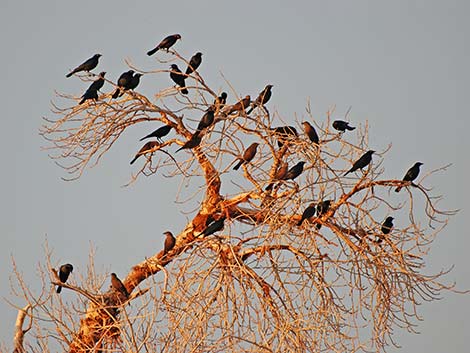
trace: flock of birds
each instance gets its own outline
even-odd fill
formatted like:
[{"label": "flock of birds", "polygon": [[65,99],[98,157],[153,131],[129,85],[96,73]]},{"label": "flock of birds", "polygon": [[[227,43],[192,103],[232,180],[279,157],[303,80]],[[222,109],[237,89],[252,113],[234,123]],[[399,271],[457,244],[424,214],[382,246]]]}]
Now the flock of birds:
[{"label": "flock of birds", "polygon": [[[254,102],[249,95],[232,105],[226,105],[227,93],[223,92],[206,111],[200,121],[196,130],[188,141],[175,152],[185,149],[193,149],[199,145],[205,132],[214,122],[217,114],[227,116],[236,112],[249,114],[257,107],[263,107],[271,99],[273,85],[267,85]],[[184,81],[202,64],[202,53],[198,52],[190,60],[184,74],[175,63],[171,65],[170,78],[178,85],[181,94],[189,94]],[[296,179],[303,171],[305,162],[301,161],[290,168],[286,162],[281,163],[273,179],[265,190],[272,190],[275,184],[283,181]],[[114,99],[123,95],[126,90],[133,90],[139,85],[142,74],[130,70],[125,72],[119,77],[115,90],[112,95]],[[130,163],[131,165],[141,156],[152,151],[173,128],[169,125],[165,125],[140,139],[141,141],[154,137],[157,141],[149,141],[141,148]],[[296,226],[301,226],[305,220],[309,220],[316,215],[321,218],[329,209],[332,200],[325,200],[317,203],[311,203],[303,212]],[[92,83],[82,96],[79,104],[83,104],[88,100],[98,100],[98,92],[103,86],[106,72],[100,72],[97,79]],[[278,146],[282,147],[288,138],[299,136],[294,126],[281,126],[271,129],[278,138]],[[238,159],[238,163],[232,169],[237,170],[243,165],[249,163],[256,155],[259,143],[253,142]],[[71,71],[66,77],[69,77],[76,73],[85,71],[89,72],[98,66],[100,55],[96,54]],[[351,167],[343,176],[368,166],[372,160],[373,150],[369,150],[353,163]],[[162,49],[168,51],[181,37],[178,33],[165,38],[153,49],[146,53],[150,56]],[[208,220],[206,229],[199,235],[208,236],[223,229],[226,216],[220,218]],[[422,163],[417,161],[407,172],[402,180],[409,186],[418,177]],[[319,145],[320,141],[315,128],[305,120],[302,124],[306,135],[312,143]],[[111,278],[111,285],[114,290],[128,298],[129,294],[123,284],[113,272]],[[164,243],[163,256],[173,249],[176,243],[176,239],[171,232],[167,231]],[[61,283],[65,283],[73,269],[72,264],[64,264],[59,269],[58,276]],[[331,126],[341,133],[356,129],[346,121],[335,120]],[[393,227],[393,217],[388,216],[382,224],[381,231],[383,235],[389,234]],[[381,234],[376,242],[380,243],[384,238]],[[394,191],[399,192],[403,186],[398,186]],[[62,292],[60,284],[57,288],[57,293]],[[321,223],[316,223],[317,230],[321,228]]]}]

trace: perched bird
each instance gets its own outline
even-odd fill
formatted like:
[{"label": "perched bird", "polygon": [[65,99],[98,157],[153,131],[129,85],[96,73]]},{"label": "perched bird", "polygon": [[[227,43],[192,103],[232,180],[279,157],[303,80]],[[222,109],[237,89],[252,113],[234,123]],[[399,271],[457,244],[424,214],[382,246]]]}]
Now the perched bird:
[{"label": "perched bird", "polygon": [[198,133],[200,132],[195,132],[187,142],[174,153],[176,153],[184,149],[191,149],[197,147],[200,143],[202,139],[202,134]]},{"label": "perched bird", "polygon": [[79,101],[79,105],[83,104],[86,100],[92,99],[94,100],[98,100],[98,94],[97,90],[93,90],[87,89],[84,94],[83,94],[81,98],[82,98],[80,102]]},{"label": "perched bird", "polygon": [[226,92],[222,92],[221,95],[214,100],[214,106],[218,107],[222,106],[226,104],[227,94]]},{"label": "perched bird", "polygon": [[343,175],[345,176],[350,173],[355,171],[358,169],[362,169],[367,166],[371,162],[372,158],[372,154],[376,151],[370,150],[364,154],[356,161],[354,163],[350,170],[349,170]]},{"label": "perched bird", "polygon": [[225,107],[225,109],[221,112],[225,114],[225,115],[229,115],[236,112],[240,112],[240,113],[245,111],[245,109],[249,107],[251,100],[251,98],[249,94],[242,99],[233,105]]},{"label": "perched bird", "polygon": [[112,98],[116,99],[117,98],[121,95],[121,89],[128,89],[128,88],[131,84],[133,78],[134,72],[134,70],[130,70],[123,73],[122,73],[117,82],[117,86],[118,86],[112,96]]},{"label": "perched bird", "polygon": [[184,94],[188,94],[188,90],[185,87],[185,77],[180,70],[176,64],[172,64],[171,67],[170,77],[176,84],[182,88],[181,91]]},{"label": "perched bird", "polygon": [[[282,162],[280,167],[279,168],[276,172],[273,179],[274,181],[278,181],[283,180],[288,170],[288,163],[286,162]],[[275,183],[273,182],[272,182],[264,189],[267,190],[272,190],[273,187]]]},{"label": "perched bird", "polygon": [[159,142],[155,141],[150,141],[144,144],[144,145],[138,152],[130,163],[131,165],[141,156],[147,153],[152,152],[155,147],[159,145]]},{"label": "perched bird", "polygon": [[[424,164],[420,162],[416,162],[407,172],[403,178],[402,180],[410,183],[415,180],[418,176],[420,171],[420,166]],[[399,192],[401,190],[402,186],[398,186],[395,190],[395,192]]]},{"label": "perched bird", "polygon": [[344,131],[349,130],[351,131],[355,129],[355,127],[351,127],[348,122],[340,120],[335,120],[332,125],[335,130],[342,132],[346,132]]},{"label": "perched bird", "polygon": [[[321,217],[323,215],[329,210],[331,202],[331,200],[324,200],[326,201],[319,202],[317,205],[317,217]],[[317,223],[316,226],[317,229],[319,229],[323,226],[319,223]]]},{"label": "perched bird", "polygon": [[129,296],[129,294],[126,288],[119,278],[117,276],[115,273],[111,273],[111,285],[114,290],[119,293],[125,296],[126,300]]},{"label": "perched bird", "polygon": [[99,90],[103,87],[104,83],[104,77],[106,73],[107,72],[100,72],[98,79],[92,82],[92,83],[84,94],[83,93],[82,99],[79,103],[79,104],[83,104],[86,100],[91,99],[97,100],[98,98],[98,90]]},{"label": "perched bird", "polygon": [[389,234],[394,225],[393,226],[393,222],[392,222],[394,218],[390,216],[386,218],[382,225],[381,230],[384,235]]},{"label": "perched bird", "polygon": [[167,125],[165,125],[157,129],[151,133],[140,139],[140,141],[144,140],[145,139],[154,137],[158,140],[161,141],[161,138],[167,135],[171,131],[172,127],[173,126]]},{"label": "perched bird", "polygon": [[217,232],[223,229],[224,227],[224,223],[226,219],[226,217],[224,216],[213,222],[209,225],[207,227],[200,235],[208,236]]},{"label": "perched bird", "polygon": [[253,103],[251,107],[247,112],[247,114],[249,114],[253,111],[255,107],[260,106],[264,106],[270,99],[272,94],[271,90],[273,86],[274,85],[267,85],[263,90],[263,91],[259,93],[258,97],[256,99]]},{"label": "perched bird", "polygon": [[227,97],[227,93],[226,92],[222,92],[220,96],[217,97],[214,101],[214,103],[206,110],[213,110],[215,115],[218,115],[219,111],[225,106]]},{"label": "perched bird", "polygon": [[286,142],[290,139],[294,138],[298,136],[297,130],[292,126],[279,126],[281,127],[271,128],[271,130],[276,134],[278,141],[278,147],[281,148],[284,144]]},{"label": "perched bird", "polygon": [[197,132],[201,132],[204,129],[211,126],[213,124],[214,120],[214,112],[213,108],[209,108],[211,109],[207,110],[201,119],[199,123],[197,128]]},{"label": "perched bird", "polygon": [[301,226],[304,220],[307,219],[308,219],[314,216],[316,211],[316,204],[314,203],[312,203],[308,205],[308,206],[304,211],[302,214],[301,219],[298,221],[297,226]]},{"label": "perched bird", "polygon": [[166,237],[164,243],[164,254],[166,254],[173,249],[176,243],[176,240],[172,233],[169,231],[167,231],[163,233]]},{"label": "perched bird", "polygon": [[100,54],[95,54],[94,56],[90,58],[74,69],[68,74],[66,76],[67,78],[72,76],[74,74],[82,71],[86,71],[88,72],[92,70],[98,65],[99,59],[102,55]]},{"label": "perched bird", "polygon": [[124,88],[126,89],[133,90],[139,85],[140,81],[140,77],[144,76],[143,75],[139,73],[135,73],[132,77],[130,83]]},{"label": "perched bird", "polygon": [[199,67],[202,62],[202,53],[198,52],[190,59],[189,64],[186,70],[186,75],[188,75],[195,71]]},{"label": "perched bird", "polygon": [[293,180],[299,176],[303,171],[304,165],[307,162],[301,161],[299,162],[288,170],[285,175],[281,180]]},{"label": "perched bird", "polygon": [[319,202],[317,205],[317,216],[319,217],[323,215],[328,211],[331,204],[331,200],[326,200]]},{"label": "perched bird", "polygon": [[241,166],[242,164],[250,162],[255,156],[259,145],[260,144],[255,142],[250,145],[244,152],[242,157],[240,159],[239,157],[239,162],[234,166],[233,170],[238,170]]},{"label": "perched bird", "polygon": [[99,78],[92,82],[88,89],[89,90],[93,90],[97,91],[101,89],[103,87],[104,83],[104,79],[106,72],[100,72],[98,77]]},{"label": "perched bird", "polygon": [[309,138],[311,142],[318,145],[319,143],[319,138],[317,133],[315,129],[309,122],[305,121],[303,122],[302,123],[303,127],[306,134]]},{"label": "perched bird", "polygon": [[[61,282],[64,283],[66,282],[71,272],[73,272],[73,266],[70,264],[65,264],[60,266],[58,275]],[[62,287],[60,286],[58,286],[56,290],[57,293],[61,293]]]},{"label": "perched bird", "polygon": [[175,44],[178,39],[181,39],[181,37],[178,33],[173,35],[168,36],[162,40],[158,46],[151,50],[147,52],[147,55],[150,56],[157,52],[160,49],[165,49],[168,53],[169,48],[170,48]]}]

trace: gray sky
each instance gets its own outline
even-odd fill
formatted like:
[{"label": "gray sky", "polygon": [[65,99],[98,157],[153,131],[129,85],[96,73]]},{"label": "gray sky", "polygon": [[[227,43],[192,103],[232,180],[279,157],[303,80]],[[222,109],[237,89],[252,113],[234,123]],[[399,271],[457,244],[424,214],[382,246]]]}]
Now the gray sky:
[{"label": "gray sky", "polygon": [[[385,164],[387,178],[399,176],[416,161],[423,161],[425,171],[450,163],[454,165],[445,173],[431,179],[436,191],[446,196],[441,206],[462,209],[435,242],[427,261],[430,273],[455,264],[455,270],[446,278],[458,282],[460,288],[470,288],[468,250],[470,243],[465,220],[469,215],[464,203],[470,196],[465,178],[469,174],[468,99],[470,77],[469,60],[469,6],[467,1],[274,1],[259,3],[241,0],[236,2],[126,1],[48,1],[27,2],[4,0],[0,4],[1,65],[5,73],[0,90],[3,114],[1,149],[2,171],[0,175],[1,199],[0,296],[10,298],[9,282],[12,255],[30,283],[36,283],[36,264],[44,259],[42,247],[47,236],[57,262],[72,262],[78,271],[85,270],[87,254],[91,245],[97,248],[96,262],[100,270],[111,269],[123,277],[131,266],[160,247],[165,229],[181,230],[186,218],[173,203],[177,182],[157,177],[142,179],[127,189],[121,187],[130,177],[129,159],[140,146],[138,139],[154,127],[142,125],[129,130],[98,166],[89,170],[76,182],[61,182],[64,172],[53,163],[41,149],[45,142],[38,135],[42,116],[50,116],[50,102],[55,90],[77,95],[82,93],[85,85],[77,79],[65,79],[65,73],[96,52],[103,54],[99,68],[108,72],[108,78],[115,79],[126,69],[123,59],[128,57],[141,69],[157,68],[157,62],[144,54],[166,35],[179,32],[183,38],[176,49],[187,58],[197,51],[205,53],[200,72],[214,89],[228,89],[220,75],[221,71],[241,95],[255,95],[268,83],[274,84],[271,106],[287,121],[293,121],[295,113],[303,115],[309,98],[316,117],[324,120],[326,111],[336,104],[336,117],[341,117],[352,106],[349,118],[356,124],[369,120],[371,145],[380,150],[393,143]],[[395,340],[407,351],[434,353],[466,351],[470,312],[469,297],[446,294],[442,301],[420,306],[423,321],[418,328],[420,335],[410,335],[396,330]],[[2,300],[0,304],[0,341],[10,344],[16,312]],[[151,94],[159,87],[170,86],[171,81],[153,82],[153,76],[142,78],[141,92]]]}]

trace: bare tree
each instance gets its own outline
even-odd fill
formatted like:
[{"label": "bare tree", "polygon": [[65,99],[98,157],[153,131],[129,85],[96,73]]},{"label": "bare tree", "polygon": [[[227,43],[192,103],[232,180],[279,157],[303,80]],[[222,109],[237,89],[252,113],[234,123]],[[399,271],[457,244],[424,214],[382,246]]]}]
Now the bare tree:
[{"label": "bare tree", "polygon": [[[171,126],[176,133],[147,144],[139,153],[140,170],[130,178],[129,185],[142,177],[160,173],[192,185],[191,194],[180,193],[175,197],[198,206],[191,219],[176,237],[176,246],[167,252],[157,249],[155,255],[135,265],[122,282],[131,296],[124,298],[112,289],[106,289],[107,276],[95,271],[91,255],[88,273],[75,275],[71,282],[60,285],[77,293],[75,302],[63,302],[50,286],[60,284],[49,250],[45,267],[40,269],[43,284],[40,294],[32,293],[16,269],[16,292],[32,309],[22,309],[32,322],[30,351],[45,352],[58,345],[68,352],[307,352],[383,351],[393,342],[392,331],[399,328],[413,332],[419,316],[417,306],[420,302],[438,300],[443,290],[455,290],[441,281],[445,271],[432,275],[424,274],[426,255],[434,239],[455,212],[438,209],[439,199],[426,184],[433,174],[446,168],[427,172],[412,184],[401,180],[405,166],[396,179],[383,179],[385,156],[390,147],[372,146],[378,151],[369,165],[345,177],[353,162],[369,149],[367,123],[345,134],[331,130],[330,110],[323,119],[315,119],[308,103],[305,118],[317,131],[320,141],[314,144],[300,129],[301,121],[291,122],[292,128],[279,128],[287,125],[278,114],[261,105],[254,105],[250,115],[245,112],[249,106],[233,107],[244,95],[231,90],[232,102],[222,106],[214,102],[218,95],[196,71],[185,79],[189,95],[181,95],[179,86],[164,89],[150,98],[130,89],[114,101],[108,93],[79,105],[77,96],[58,94],[61,104],[53,103],[54,119],[46,118],[40,134],[49,142],[50,155],[67,173],[67,181],[79,178],[88,166],[95,166],[128,127],[152,120]],[[233,171],[234,162],[253,141],[259,143],[256,155],[238,171]],[[280,176],[278,171],[286,162],[290,168],[300,161],[305,161],[303,173],[294,179]],[[408,219],[408,226],[394,227],[388,235],[382,232],[382,222],[391,215]],[[302,213],[309,204],[317,205],[328,200],[330,204],[299,224]],[[198,121],[209,108],[215,112],[214,122],[196,131]],[[192,140],[196,145],[175,154],[168,150]],[[169,70],[142,72],[128,63],[130,68],[147,75],[169,75]],[[391,190],[400,185],[405,186],[397,201],[392,201]],[[189,63],[175,51],[170,50],[174,62]],[[231,182],[222,183],[221,176],[230,174]],[[218,221],[215,233],[206,229]]]}]

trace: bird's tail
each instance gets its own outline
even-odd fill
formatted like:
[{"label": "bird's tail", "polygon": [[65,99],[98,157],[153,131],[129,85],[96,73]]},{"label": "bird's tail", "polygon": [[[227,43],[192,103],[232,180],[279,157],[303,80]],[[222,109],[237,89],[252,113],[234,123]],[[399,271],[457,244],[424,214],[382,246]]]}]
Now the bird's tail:
[{"label": "bird's tail", "polygon": [[298,221],[297,225],[299,228],[302,224],[304,220],[305,219],[302,219]]},{"label": "bird's tail", "polygon": [[357,129],[355,128],[357,127],[346,126],[345,128],[350,131]]},{"label": "bird's tail", "polygon": [[181,93],[184,94],[188,94],[188,90],[184,87],[181,89]]},{"label": "bird's tail", "polygon": [[130,163],[131,166],[140,156],[140,153],[139,155],[138,153]]},{"label": "bird's tail", "polygon": [[269,191],[273,189],[274,183],[270,183],[265,189],[267,191]]},{"label": "bird's tail", "polygon": [[120,89],[118,87],[114,92],[112,96],[113,99],[115,99],[119,97],[120,93]]},{"label": "bird's tail", "polygon": [[83,97],[81,101],[80,100],[79,105],[83,104],[86,100],[86,97]]},{"label": "bird's tail", "polygon": [[400,186],[398,186],[395,190],[395,192],[398,192],[396,193],[400,192],[400,191],[402,187]]},{"label": "bird's tail", "polygon": [[350,170],[346,172],[343,176],[345,176],[351,172],[351,170]]},{"label": "bird's tail", "polygon": [[73,70],[65,76],[68,78],[70,77],[77,72],[77,70],[73,69],[75,70]]},{"label": "bird's tail", "polygon": [[147,52],[147,55],[150,56],[157,52],[159,49],[158,47],[155,48]]},{"label": "bird's tail", "polygon": [[58,286],[56,291],[58,294],[61,293],[62,287],[60,286]]},{"label": "bird's tail", "polygon": [[242,160],[241,160],[234,166],[233,170],[238,170],[240,168],[244,161]]},{"label": "bird's tail", "polygon": [[255,106],[254,105],[251,107],[250,108],[246,113],[248,115],[253,111]]},{"label": "bird's tail", "polygon": [[139,141],[142,141],[148,138],[152,137],[152,134],[150,134],[140,139]]},{"label": "bird's tail", "polygon": [[180,148],[174,152],[176,153],[182,150],[183,149],[185,148],[183,147]]}]

